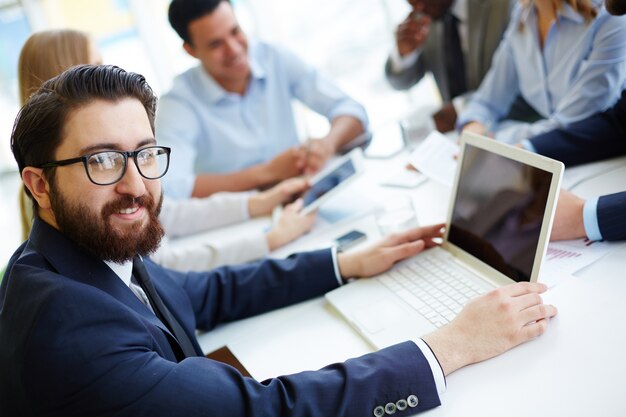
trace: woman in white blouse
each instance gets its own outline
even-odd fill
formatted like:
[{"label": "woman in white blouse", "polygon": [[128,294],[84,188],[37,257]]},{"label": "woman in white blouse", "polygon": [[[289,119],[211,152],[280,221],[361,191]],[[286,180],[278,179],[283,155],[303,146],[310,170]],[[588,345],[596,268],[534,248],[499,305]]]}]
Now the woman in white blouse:
[{"label": "woman in white blouse", "polygon": [[301,178],[293,178],[282,182],[269,190],[258,193],[218,193],[206,198],[182,200],[174,200],[165,198],[159,218],[166,232],[160,247],[151,257],[155,262],[172,269],[201,271],[228,264],[236,264],[262,258],[274,250],[290,242],[310,230],[315,218],[314,214],[306,216],[299,213],[302,205],[301,200],[286,206],[278,220],[268,232],[256,230],[218,242],[202,237],[191,246],[171,245],[168,238],[185,236],[244,221],[256,217],[269,215],[276,206],[290,200],[293,196],[306,188],[308,182]]}]

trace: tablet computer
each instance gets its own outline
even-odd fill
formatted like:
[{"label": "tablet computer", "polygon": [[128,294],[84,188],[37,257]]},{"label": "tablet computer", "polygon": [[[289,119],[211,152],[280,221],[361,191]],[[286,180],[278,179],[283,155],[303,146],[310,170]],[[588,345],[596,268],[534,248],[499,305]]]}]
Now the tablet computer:
[{"label": "tablet computer", "polygon": [[304,204],[302,211],[305,215],[318,208],[326,201],[359,176],[363,171],[363,158],[362,151],[358,148],[332,162],[309,180],[310,187],[302,196]]}]

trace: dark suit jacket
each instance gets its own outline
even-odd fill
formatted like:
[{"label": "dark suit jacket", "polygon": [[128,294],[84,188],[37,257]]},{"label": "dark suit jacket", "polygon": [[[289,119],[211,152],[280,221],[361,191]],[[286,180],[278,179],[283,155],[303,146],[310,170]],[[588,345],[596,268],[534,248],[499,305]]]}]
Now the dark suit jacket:
[{"label": "dark suit jacket", "polygon": [[[621,98],[614,107],[605,112],[573,124],[568,128],[545,133],[530,140],[538,153],[563,161],[566,166],[570,166],[626,155],[626,91],[623,90]],[[621,240],[626,239],[626,192],[614,194],[600,197],[598,204],[598,218],[601,234],[607,240]]]},{"label": "dark suit jacket", "polygon": [[[467,0],[468,14],[468,50],[466,66],[466,84],[469,91],[476,90],[490,67],[493,55],[501,40],[508,23],[511,10],[511,0]],[[408,89],[420,80],[428,70],[433,74],[444,101],[450,101],[449,84],[445,67],[444,30],[443,21],[436,21],[431,24],[430,33],[417,61],[413,66],[397,74],[392,72],[390,60],[388,58],[385,68],[387,79],[395,89]]]},{"label": "dark suit jacket", "polygon": [[[375,407],[415,394],[420,400],[418,406],[396,414],[400,416],[432,408],[440,403],[428,363],[415,345],[409,342],[317,371],[281,377],[261,382],[241,376],[233,367],[201,357],[187,358],[177,363],[165,328],[102,261],[93,257],[46,223],[36,220],[30,237],[12,257],[0,290],[0,415],[5,416],[234,416],[367,416]],[[161,297],[196,345],[195,329],[208,330],[221,323],[246,317],[317,296],[337,286],[329,250],[290,257],[285,260],[270,260],[238,267],[225,267],[206,273],[180,273],[164,269],[149,261],[146,266]]]}]

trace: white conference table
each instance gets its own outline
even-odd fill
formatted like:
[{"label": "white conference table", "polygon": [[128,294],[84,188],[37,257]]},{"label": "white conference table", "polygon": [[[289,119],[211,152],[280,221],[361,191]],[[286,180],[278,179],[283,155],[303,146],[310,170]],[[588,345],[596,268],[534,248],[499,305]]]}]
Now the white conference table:
[{"label": "white conference table", "polygon": [[[626,375],[626,326],[621,322],[626,316],[626,244],[615,243],[611,253],[573,276],[543,278],[555,285],[543,298],[559,307],[559,313],[542,336],[488,361],[463,368],[447,378],[447,391],[441,396],[442,406],[424,414],[435,416],[591,416],[626,416],[626,403],[622,398],[624,386],[620,379]],[[223,326],[198,337],[203,348],[207,352],[227,345],[256,379],[261,380],[280,375],[321,368],[326,365],[374,351],[321,297],[303,303]],[[429,224],[445,220],[450,189],[429,180],[416,188],[404,189],[379,186],[378,182],[393,169],[401,170],[408,158],[405,153],[388,160],[368,160],[366,173],[355,183],[354,188],[382,200],[408,193],[414,200],[420,224]],[[369,241],[380,237],[372,214],[365,216],[316,231],[271,255],[281,257],[293,252],[328,246],[334,238],[354,228],[367,232]],[[593,179],[578,182],[573,191],[584,197],[626,189],[626,158],[603,170],[611,172],[598,175],[596,169]],[[226,229],[228,234],[245,229]],[[264,223],[256,223],[254,227],[263,227]]]}]

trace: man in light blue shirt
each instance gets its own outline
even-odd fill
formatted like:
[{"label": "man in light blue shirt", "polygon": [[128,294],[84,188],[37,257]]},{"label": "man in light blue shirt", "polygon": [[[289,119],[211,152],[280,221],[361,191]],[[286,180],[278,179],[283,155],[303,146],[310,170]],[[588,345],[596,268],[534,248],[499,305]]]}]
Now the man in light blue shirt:
[{"label": "man in light blue shirt", "polygon": [[[495,55],[492,66],[476,93],[459,117],[457,127],[469,129],[477,133],[494,135],[496,139],[511,143],[518,143],[522,140],[575,122],[607,109],[616,102],[626,79],[626,17],[609,15],[603,7],[601,0],[592,0],[593,9],[573,8],[571,0],[558,1],[560,7],[555,10],[551,2],[538,1],[525,5],[519,4],[514,11],[504,38]],[[522,95],[526,102],[544,118],[534,123],[516,122],[503,120],[518,93]]]},{"label": "man in light blue shirt", "polygon": [[[248,42],[237,21],[230,2],[226,0],[173,0],[169,10],[170,23],[183,40],[185,50],[202,64],[176,77],[171,90],[160,99],[156,122],[156,130],[159,142],[171,147],[173,156],[168,179],[163,183],[169,196],[181,198],[206,196],[219,191],[241,191],[265,186],[296,175],[312,173],[320,169],[331,156],[366,131],[367,117],[363,107],[350,98],[313,68],[283,49],[261,42]],[[331,121],[329,133],[322,139],[311,139],[300,147],[292,107],[295,98]]]}]

